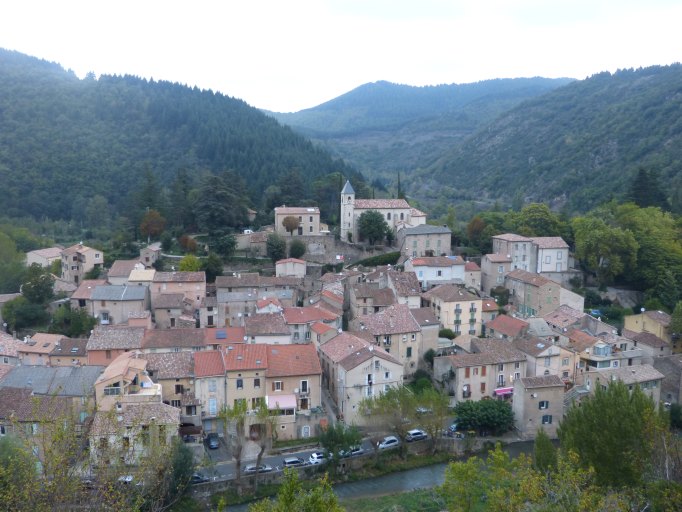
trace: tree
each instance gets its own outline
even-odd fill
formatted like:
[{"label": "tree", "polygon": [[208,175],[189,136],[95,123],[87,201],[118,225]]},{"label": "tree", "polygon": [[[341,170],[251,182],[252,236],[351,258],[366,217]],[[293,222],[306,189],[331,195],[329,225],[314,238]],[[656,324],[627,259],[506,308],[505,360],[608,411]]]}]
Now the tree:
[{"label": "tree", "polygon": [[352,447],[360,444],[362,437],[356,426],[347,426],[341,422],[337,422],[324,427],[319,437],[320,444],[324,449],[330,462],[331,471],[335,472],[340,458],[340,452],[345,451],[349,451]]},{"label": "tree", "polygon": [[2,314],[3,320],[7,322],[9,330],[17,330],[36,325],[44,324],[48,321],[49,316],[42,305],[30,303],[25,297],[20,296],[5,303],[2,309]]},{"label": "tree", "polygon": [[[259,451],[257,458],[256,465],[260,466],[264,452],[272,442],[277,439],[277,432],[278,418],[281,412],[279,406],[274,410],[270,410],[264,399],[261,399],[256,410],[256,417],[259,427],[258,443],[259,447]],[[258,472],[254,477],[254,492],[257,493],[258,489]]]},{"label": "tree", "polygon": [[[366,417],[372,417],[376,422],[381,421],[386,429],[389,430],[399,438],[401,442],[401,452],[404,457],[406,455],[405,446],[406,433],[412,428],[411,423],[416,417],[417,401],[414,394],[408,387],[401,385],[392,387],[380,394],[365,398],[360,402],[359,407],[361,414]],[[373,449],[377,450],[376,445]]]},{"label": "tree", "polygon": [[313,489],[304,489],[299,480],[298,471],[289,468],[284,470],[284,480],[278,492],[277,499],[273,501],[266,499],[249,506],[249,512],[343,512],[344,508],[338,504],[338,499],[325,475]]},{"label": "tree", "polygon": [[166,221],[156,209],[148,209],[143,217],[139,228],[142,235],[148,238],[153,238],[155,239],[161,235],[165,229]]},{"label": "tree", "polygon": [[218,417],[223,422],[223,432],[228,432],[228,423],[233,423],[235,428],[235,435],[230,438],[232,455],[235,459],[236,475],[236,481],[238,489],[241,481],[241,464],[245,440],[245,428],[247,409],[248,411],[246,400],[235,400],[234,406],[224,405],[219,412]]},{"label": "tree", "polygon": [[231,258],[236,250],[237,244],[237,240],[233,233],[218,232],[209,240],[209,246],[218,254],[224,258]]},{"label": "tree", "polygon": [[471,512],[478,509],[479,505],[482,501],[487,489],[485,480],[481,478],[484,473],[482,461],[477,457],[470,457],[466,461],[449,463],[445,471],[444,483],[439,489],[439,493],[445,501],[448,510],[453,511]]},{"label": "tree", "polygon": [[216,277],[223,275],[223,271],[224,265],[222,259],[215,253],[211,252],[205,260],[203,261],[202,268],[206,274],[206,279],[209,284],[215,282]]},{"label": "tree", "polygon": [[243,226],[247,220],[246,193],[241,179],[233,173],[224,173],[220,175],[208,174],[201,179],[194,203],[194,212],[199,228],[210,235],[223,230],[227,227],[236,228]]},{"label": "tree", "polygon": [[641,208],[654,207],[660,208],[663,210],[669,210],[670,208],[668,201],[659,181],[657,172],[652,171],[648,171],[640,166],[632,182],[627,198]]},{"label": "tree", "polygon": [[297,230],[300,226],[300,222],[298,218],[293,216],[286,216],[282,221],[282,225],[285,229],[293,237],[293,232]]},{"label": "tree", "polygon": [[562,221],[558,215],[552,212],[546,204],[540,203],[533,203],[523,207],[518,213],[514,212],[509,212],[507,222],[514,232],[518,233],[525,236],[534,236],[538,237],[551,236],[565,236],[568,231],[568,226]]},{"label": "tree", "polygon": [[53,288],[55,279],[48,271],[49,270],[36,263],[34,263],[28,268],[27,281],[22,284],[22,293],[25,298],[33,304],[44,305],[54,296],[54,292]]},{"label": "tree", "polygon": [[188,272],[194,272],[202,270],[202,264],[199,258],[192,254],[188,254],[181,259],[179,263],[179,271]]},{"label": "tree", "polygon": [[546,473],[557,468],[557,451],[544,429],[538,429],[534,443],[533,461],[534,468],[541,473]]},{"label": "tree", "polygon": [[653,437],[660,419],[656,413],[653,401],[636,385],[632,391],[620,381],[613,381],[605,389],[596,384],[594,396],[582,401],[580,407],[571,407],[558,428],[558,433],[562,451],[574,451],[579,457],[581,464],[585,467],[594,467],[598,485],[620,487],[637,486],[643,481],[644,471],[651,457],[654,441]]},{"label": "tree", "polygon": [[369,210],[362,213],[358,219],[358,223],[359,239],[367,239],[370,245],[374,245],[377,242],[381,242],[385,237],[387,230],[390,229],[382,214],[376,210]]},{"label": "tree", "polygon": [[56,310],[53,316],[51,324],[49,328],[49,332],[62,334],[69,337],[76,338],[83,336],[87,336],[96,324],[97,319],[88,315],[86,308],[71,309],[70,304],[66,303]]},{"label": "tree", "polygon": [[678,301],[675,307],[671,316],[671,320],[669,326],[669,331],[672,338],[676,339],[680,336],[682,336],[682,301]]},{"label": "tree", "polygon": [[268,234],[266,241],[266,252],[268,256],[274,262],[284,258],[286,254],[286,241],[280,236],[275,233]]},{"label": "tree", "polygon": [[490,432],[494,434],[498,434],[506,432],[513,428],[514,416],[510,403],[505,401],[495,400],[482,400],[478,401],[466,401],[458,402],[454,410],[455,414],[460,422],[465,428],[478,430],[480,432]]},{"label": "tree", "polygon": [[305,254],[306,250],[306,245],[299,239],[295,239],[291,241],[289,248],[289,257],[294,258],[300,258]]},{"label": "tree", "polygon": [[429,435],[432,454],[435,453],[437,448],[437,440],[441,437],[443,426],[446,422],[450,414],[449,399],[448,395],[432,387],[423,390],[416,398],[416,401],[426,412],[419,415],[419,426]]}]

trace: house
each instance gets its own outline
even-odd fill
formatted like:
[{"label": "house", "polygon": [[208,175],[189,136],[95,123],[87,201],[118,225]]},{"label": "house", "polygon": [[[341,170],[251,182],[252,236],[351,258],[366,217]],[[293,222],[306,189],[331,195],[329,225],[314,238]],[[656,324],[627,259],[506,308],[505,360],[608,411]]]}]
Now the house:
[{"label": "house", "polygon": [[325,323],[336,329],[341,328],[341,317],[328,311],[323,308],[312,306],[304,307],[287,307],[283,308],[282,315],[290,331],[292,343],[310,343],[312,336],[312,325],[319,322]]},{"label": "house", "polygon": [[411,257],[405,261],[404,266],[406,272],[414,272],[421,286],[421,289],[425,291],[437,285],[442,284],[450,283],[464,286],[466,278],[465,273],[466,262],[460,256],[434,256],[432,257]]},{"label": "house", "polygon": [[424,352],[421,328],[408,306],[404,304],[396,304],[379,313],[359,317],[351,322],[353,330],[364,332],[373,339],[375,344],[381,347],[403,364],[403,374],[406,379],[414,374],[418,366],[422,364]]},{"label": "house", "polygon": [[[318,207],[290,207],[283,206],[274,208],[275,218],[274,228],[276,233],[282,236],[316,236],[320,235],[320,211]],[[298,222],[297,228],[293,233],[289,233],[284,226],[283,222],[286,217],[294,217]]]},{"label": "house", "polygon": [[26,255],[26,266],[30,267],[34,263],[39,265],[45,268],[49,268],[53,262],[61,260],[61,255],[63,248],[58,246],[54,247],[39,249],[27,252]]},{"label": "house", "polygon": [[157,329],[145,330],[141,346],[141,351],[145,353],[153,353],[174,352],[193,351],[195,352],[207,349],[205,335],[202,329],[190,328],[176,328],[165,330]]},{"label": "house", "polygon": [[257,314],[244,318],[245,336],[248,343],[265,344],[289,344],[292,340],[292,335],[290,329],[281,313],[268,313],[264,314]]},{"label": "house", "polygon": [[543,316],[556,309],[561,305],[567,305],[576,310],[583,310],[585,298],[564,288],[559,284],[539,274],[517,269],[508,273],[505,278],[505,286],[510,292],[510,302],[522,316]]},{"label": "house", "polygon": [[80,243],[62,250],[61,255],[62,266],[61,273],[61,278],[67,281],[75,283],[77,285],[82,281],[86,274],[94,268],[102,269],[104,260],[102,251],[85,246]]},{"label": "house", "polygon": [[598,370],[628,366],[641,365],[643,354],[641,349],[634,346],[634,341],[619,336],[604,332],[595,335],[586,330],[574,328],[567,331],[566,336],[569,342],[565,346],[576,353],[576,381],[579,374],[592,370]]},{"label": "house", "polygon": [[204,333],[205,342],[207,349],[216,350],[222,347],[224,348],[230,345],[241,343],[245,343],[245,327],[224,327],[213,329],[202,329]]},{"label": "house", "polygon": [[515,421],[515,427],[521,438],[528,440],[534,439],[541,428],[551,439],[557,438],[557,429],[563,417],[564,407],[564,382],[556,375],[523,377],[514,381],[513,401],[512,405]]},{"label": "house", "polygon": [[140,250],[140,255],[139,260],[143,263],[146,268],[151,268],[161,257],[162,248],[160,242],[155,242],[144,248]]},{"label": "house", "polygon": [[528,331],[529,325],[528,323],[512,316],[506,315],[498,315],[492,320],[486,323],[485,328],[488,337],[502,339],[513,339],[524,335]]},{"label": "house", "polygon": [[266,297],[256,301],[256,314],[271,313],[280,313],[283,311],[283,307],[277,297]]},{"label": "house", "polygon": [[189,302],[191,302],[193,309],[199,309],[201,302],[206,296],[206,277],[204,271],[192,272],[155,272],[151,288],[151,302],[153,307],[156,300],[160,295],[170,293],[182,293]]},{"label": "house", "polygon": [[52,351],[64,336],[60,334],[36,333],[29,338],[25,338],[23,345],[18,347],[17,351],[19,359],[22,365],[31,365],[48,366],[50,363],[49,356]]},{"label": "house", "polygon": [[499,307],[497,303],[494,299],[490,298],[481,298],[481,321],[483,325],[482,329],[482,333],[485,337],[486,331],[486,324],[495,318],[499,315]]},{"label": "house", "polygon": [[403,364],[393,356],[381,348],[349,332],[342,332],[320,347],[319,355],[324,376],[323,382],[344,421],[348,424],[363,425],[368,422],[360,413],[358,404],[364,399],[375,395],[403,383]]},{"label": "house", "polygon": [[199,317],[200,327],[204,328],[207,327],[219,327],[221,328],[226,326],[225,315],[225,309],[218,306],[217,297],[207,296],[201,303],[199,311]]},{"label": "house", "polygon": [[279,260],[275,263],[276,277],[288,277],[305,278],[306,272],[306,262],[307,261],[295,258],[287,258],[285,259]]},{"label": "house", "polygon": [[247,409],[252,411],[257,410],[265,398],[267,391],[266,373],[269,367],[268,352],[268,346],[263,344],[253,345],[241,343],[225,347],[223,351],[227,396],[229,401],[228,405],[233,406],[239,401],[245,401]]},{"label": "house", "polygon": [[651,333],[668,343],[672,343],[672,338],[669,329],[671,318],[669,314],[662,311],[645,311],[641,313],[633,315],[626,315],[624,318],[624,328],[629,331],[638,333],[645,332]]},{"label": "house", "polygon": [[163,403],[162,386],[152,381],[147,372],[147,362],[137,350],[118,355],[95,382],[95,391],[97,408],[89,435],[90,456],[94,460],[110,464],[115,453],[122,464],[134,464],[147,455],[152,447],[159,445],[170,446],[174,438],[178,436],[180,421],[180,409]]},{"label": "house", "polygon": [[481,269],[475,262],[471,261],[467,261],[465,264],[465,286],[472,288],[476,290],[481,290],[481,280],[482,278]]},{"label": "house", "polygon": [[393,270],[387,270],[385,277],[380,284],[380,288],[390,288],[394,293],[398,304],[404,304],[411,308],[417,308],[421,307],[421,288],[415,272],[400,272]]},{"label": "house", "polygon": [[481,260],[481,289],[486,293],[490,293],[495,287],[504,287],[504,277],[511,271],[512,261],[511,255],[505,254],[498,254],[494,253],[484,255]]},{"label": "house", "polygon": [[533,271],[537,273],[559,273],[568,271],[569,253],[569,248],[567,243],[560,237],[531,237],[531,241],[533,242],[536,265]]},{"label": "house", "polygon": [[682,404],[682,355],[678,354],[672,354],[672,355],[660,357],[653,359],[653,367],[664,375],[661,385],[661,393],[660,391],[661,400],[668,404]]},{"label": "house", "polygon": [[59,396],[35,396],[31,389],[11,387],[5,387],[0,394],[0,437],[7,435],[14,435],[23,437],[32,448],[34,454],[42,461],[47,447],[44,443],[53,438],[49,430],[56,428],[54,424],[62,424],[73,416],[68,398]]},{"label": "house", "polygon": [[101,365],[106,366],[123,353],[142,349],[142,342],[145,332],[145,327],[113,326],[95,326],[88,340],[86,348],[89,365]]},{"label": "house", "polygon": [[62,337],[49,354],[49,365],[53,367],[58,366],[70,366],[87,365],[87,353],[86,349],[88,338],[81,339]]},{"label": "house", "polygon": [[4,394],[6,388],[16,388],[29,389],[34,396],[51,397],[59,397],[67,402],[77,433],[82,432],[85,427],[95,408],[95,395],[94,384],[105,368],[101,366],[43,367],[19,366],[14,368],[0,380],[0,395]]},{"label": "house", "polygon": [[[277,430],[279,438],[284,439],[303,438],[318,434],[311,429],[317,428],[316,419],[310,416],[311,409],[318,409],[322,404],[322,393],[321,389],[322,371],[316,348],[312,343],[307,345],[289,345],[267,346],[267,364],[265,388],[265,400],[270,410],[279,410]],[[294,416],[288,414],[291,405],[294,409]]]},{"label": "house", "polygon": [[579,385],[584,385],[592,394],[598,385],[605,389],[613,381],[617,380],[623,382],[631,391],[635,386],[639,386],[641,390],[653,400],[654,404],[658,405],[661,397],[661,386],[664,375],[653,366],[646,364],[636,366],[611,368],[603,370],[585,372],[580,374],[576,380]]},{"label": "house", "polygon": [[328,324],[321,322],[315,322],[311,327],[311,331],[313,332],[312,339],[316,347],[324,344],[338,334],[339,330],[335,328]]},{"label": "house", "polygon": [[127,323],[130,314],[145,311],[149,309],[149,290],[145,287],[139,286],[117,285],[106,285],[102,286],[98,286],[92,291],[90,303],[92,308],[89,312],[91,316],[96,317],[101,325],[114,325]]},{"label": "house", "polygon": [[400,249],[401,259],[421,257],[430,257],[449,256],[451,253],[451,230],[445,226],[438,226],[423,224],[411,227],[407,226],[397,232],[397,244]]},{"label": "house", "polygon": [[134,270],[141,270],[145,269],[144,264],[138,259],[132,259],[128,260],[115,260],[107,273],[107,280],[110,285],[127,285],[130,274]]},{"label": "house", "polygon": [[562,305],[553,311],[544,315],[543,318],[551,328],[558,332],[567,332],[569,328],[582,325],[583,319],[588,315],[581,310],[575,309],[567,305]]},{"label": "house", "polygon": [[[434,358],[434,377],[449,394],[452,406],[463,400],[470,400],[475,401],[487,398],[509,399],[513,393],[513,382],[526,375],[526,358],[524,354],[516,349],[508,342],[496,340],[472,340],[472,347],[477,351],[473,353],[439,356]],[[473,346],[475,342],[481,344]]]},{"label": "house", "polygon": [[[153,309],[155,322],[158,329],[164,329],[180,327],[188,328],[189,327],[195,327],[196,321],[192,315],[192,302],[186,299],[184,294],[180,293],[173,294],[172,293],[159,295],[156,299]],[[204,298],[202,304],[203,304],[211,298]]]},{"label": "house", "polygon": [[518,350],[526,355],[526,377],[537,377],[553,375],[558,376],[564,383],[573,382],[577,359],[575,353],[558,344],[548,342],[539,338],[532,336],[524,336],[513,340],[512,345]]},{"label": "house", "polygon": [[128,284],[132,286],[144,286],[150,289],[152,285],[156,271],[155,269],[148,269],[133,269],[130,273],[128,280]]},{"label": "house", "polygon": [[228,404],[227,397],[227,383],[226,376],[225,353],[222,349],[197,352],[193,352],[194,362],[194,373],[195,377],[194,388],[195,396],[201,403],[201,416],[204,433],[222,433],[222,423],[218,418],[219,411]]},{"label": "house", "polygon": [[457,334],[466,333],[473,335],[482,335],[482,317],[481,308],[482,302],[481,298],[462,287],[452,284],[441,284],[422,294],[422,301],[425,306],[431,308],[443,328],[450,329]]},{"label": "house", "polygon": [[[194,356],[192,352],[184,351],[180,352],[148,353],[143,356],[147,361],[147,372],[152,381],[161,385],[161,391],[164,403],[180,409],[180,423],[185,426],[193,425],[197,427],[202,427],[201,414],[201,401],[196,398],[194,391]],[[192,429],[194,434],[198,434],[201,430]]]},{"label": "house", "polygon": [[20,365],[19,350],[23,347],[23,343],[12,336],[0,331],[0,365],[15,366]]},{"label": "house", "polygon": [[503,234],[492,236],[492,249],[495,254],[506,256],[511,260],[511,270],[520,269],[531,272],[534,272],[536,268],[536,256],[533,247],[533,243],[531,239],[523,236],[511,233]]},{"label": "house", "polygon": [[670,343],[662,339],[650,332],[636,332],[623,329],[622,336],[633,341],[634,347],[640,348],[643,353],[642,364],[653,364],[653,360],[658,357],[664,357],[672,354],[672,347]]},{"label": "house", "polygon": [[340,238],[344,241],[348,240],[358,242],[358,219],[364,213],[371,210],[375,210],[382,214],[390,228],[395,231],[400,227],[415,227],[426,223],[426,214],[412,207],[403,199],[355,199],[355,191],[348,180],[341,191],[339,226],[340,224]]},{"label": "house", "polygon": [[75,291],[73,293],[70,298],[71,309],[75,310],[79,308],[85,308],[91,315],[93,310],[92,299],[92,294],[96,287],[108,285],[106,279],[96,279],[94,280],[82,280]]},{"label": "house", "polygon": [[354,318],[360,315],[366,315],[372,313],[377,313],[384,310],[390,306],[397,303],[395,294],[391,288],[377,288],[374,284],[354,284],[349,289],[349,301],[351,317]]},{"label": "house", "polygon": [[[425,308],[411,309],[410,312],[419,325],[421,330],[421,353],[425,355],[430,350],[436,351],[438,348],[438,344],[439,334],[441,327],[438,319],[431,308],[423,307]],[[420,361],[420,367],[423,360],[423,357]]]}]

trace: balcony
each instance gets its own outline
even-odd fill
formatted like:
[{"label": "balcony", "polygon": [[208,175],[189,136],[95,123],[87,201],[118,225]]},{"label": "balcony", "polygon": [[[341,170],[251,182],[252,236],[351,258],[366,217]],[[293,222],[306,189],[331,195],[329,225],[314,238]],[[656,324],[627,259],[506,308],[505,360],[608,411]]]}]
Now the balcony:
[{"label": "balcony", "polygon": [[473,307],[471,308],[469,308],[469,312],[472,313],[472,314],[477,312],[477,308]]},{"label": "balcony", "polygon": [[457,325],[461,325],[461,323],[462,323],[460,319],[456,319],[455,321],[454,319],[454,324]]}]

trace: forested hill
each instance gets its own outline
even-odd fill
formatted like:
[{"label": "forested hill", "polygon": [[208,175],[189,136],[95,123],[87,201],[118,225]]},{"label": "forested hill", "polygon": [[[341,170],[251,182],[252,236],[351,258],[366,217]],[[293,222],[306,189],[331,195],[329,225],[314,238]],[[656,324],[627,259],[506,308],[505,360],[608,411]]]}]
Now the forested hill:
[{"label": "forested hill", "polygon": [[556,206],[565,205],[568,211],[583,212],[611,197],[622,198],[640,166],[657,173],[669,194],[673,208],[680,209],[682,203],[682,65],[676,64],[635,70],[624,70],[611,74],[606,72],[564,86],[520,105],[499,118],[462,144],[452,148],[451,153],[409,180],[408,191],[425,201],[441,200],[447,202],[455,198],[481,199],[487,197],[509,203],[512,199],[555,202]]},{"label": "forested hill", "polygon": [[301,189],[286,199],[315,202],[314,183],[334,171],[361,181],[360,176],[344,163],[244,102],[221,94],[168,82],[149,81],[131,76],[105,76],[81,79],[57,65],[18,53],[0,49],[0,180],[2,215],[68,219],[95,195],[104,196],[116,212],[125,211],[144,178],[152,174],[162,186],[171,182],[180,169],[192,178],[206,171],[216,173],[231,170],[243,179],[252,209],[265,209],[265,190],[270,187],[267,200],[276,205],[280,199],[276,183],[294,172],[300,179]]},{"label": "forested hill", "polygon": [[519,103],[571,82],[571,79],[520,78],[516,79],[499,79],[467,84],[455,84],[419,87],[401,85],[383,81],[363,85],[339,97],[313,108],[294,113],[268,113],[319,143],[363,171],[375,176],[383,174],[389,180],[399,171],[409,171],[433,162],[456,143]]}]

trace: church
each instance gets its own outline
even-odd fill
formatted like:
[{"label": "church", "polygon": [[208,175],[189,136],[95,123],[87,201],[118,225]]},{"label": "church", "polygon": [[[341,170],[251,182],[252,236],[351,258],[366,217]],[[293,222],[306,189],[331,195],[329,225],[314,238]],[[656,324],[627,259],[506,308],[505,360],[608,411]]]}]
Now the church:
[{"label": "church", "polygon": [[415,227],[426,223],[426,214],[410,206],[405,199],[355,199],[355,191],[348,180],[341,192],[340,221],[340,236],[343,241],[358,242],[358,219],[365,211],[375,210],[383,215],[388,225],[396,232],[405,227]]}]

